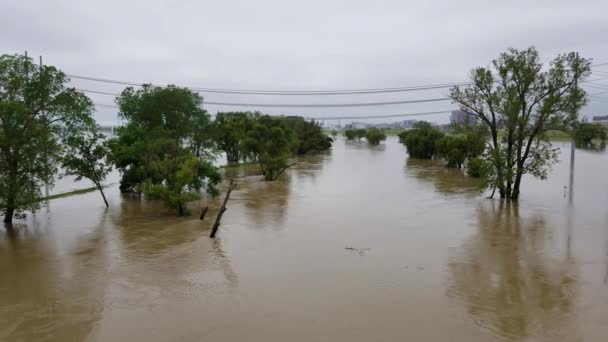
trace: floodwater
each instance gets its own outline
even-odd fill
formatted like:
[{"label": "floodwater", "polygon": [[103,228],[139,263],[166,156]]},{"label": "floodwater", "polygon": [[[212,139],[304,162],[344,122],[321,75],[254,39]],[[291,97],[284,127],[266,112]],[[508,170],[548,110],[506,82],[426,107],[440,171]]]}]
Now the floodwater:
[{"label": "floodwater", "polygon": [[242,171],[216,239],[207,238],[220,199],[209,201],[210,215],[202,224],[197,217],[176,218],[158,203],[120,196],[116,185],[108,190],[111,207],[106,211],[97,192],[54,200],[10,234],[0,228],[0,341],[495,341],[608,341],[608,154],[577,150],[573,199],[568,197],[569,145],[560,143],[563,160],[546,181],[526,179],[519,205],[484,198],[478,192],[476,182],[457,170],[444,168],[434,162],[410,160],[395,138],[377,147],[339,140],[328,155],[302,157],[281,182],[267,183]]}]

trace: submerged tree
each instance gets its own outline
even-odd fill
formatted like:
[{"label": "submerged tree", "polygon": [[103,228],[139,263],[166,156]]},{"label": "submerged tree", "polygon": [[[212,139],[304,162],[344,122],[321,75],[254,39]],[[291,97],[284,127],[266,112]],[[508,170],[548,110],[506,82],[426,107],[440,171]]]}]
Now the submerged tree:
[{"label": "submerged tree", "polygon": [[[547,130],[557,127],[571,127],[577,120],[579,110],[586,102],[585,93],[577,84],[590,75],[590,61],[580,57],[575,53],[560,55],[551,61],[549,67],[544,67],[535,48],[531,47],[522,51],[511,48],[492,63],[492,68],[477,68],[472,71],[470,86],[457,86],[451,89],[450,96],[460,107],[464,111],[478,118],[488,127],[491,136],[490,151],[486,154],[495,169],[496,185],[502,198],[515,199],[519,198],[521,181],[524,174],[529,174],[542,179],[546,178],[551,165],[556,161],[557,151],[552,147],[545,134]],[[504,138],[499,137],[499,129],[504,129]]]},{"label": "submerged tree", "polygon": [[188,202],[200,199],[200,191],[204,188],[210,194],[214,196],[218,194],[216,186],[222,179],[219,169],[215,167],[208,161],[204,161],[196,157],[192,152],[185,148],[179,148],[175,153],[166,154],[152,163],[152,172],[158,175],[164,181],[155,183],[150,180],[150,179],[139,185],[142,192],[151,198],[159,198],[170,208],[174,209],[181,216],[190,214],[186,206]]},{"label": "submerged tree", "polygon": [[406,147],[410,157],[420,159],[431,159],[437,154],[436,147],[437,141],[442,138],[445,134],[441,131],[433,127],[429,122],[419,121],[414,124],[412,129],[400,135],[400,140]]},{"label": "submerged tree", "polygon": [[266,181],[274,181],[289,167],[293,165],[289,163],[289,159],[292,155],[294,150],[297,145],[297,140],[294,135],[292,130],[285,127],[281,119],[275,118],[268,116],[262,116],[255,121],[252,129],[247,132],[247,137],[244,143],[244,150],[253,157],[259,165],[262,173]]},{"label": "submerged tree", "polygon": [[121,172],[121,191],[126,192],[134,191],[143,192],[146,196],[160,198],[180,215],[187,214],[185,203],[200,197],[200,188],[205,188],[212,195],[216,194],[215,186],[219,181],[219,171],[208,161],[209,145],[207,137],[197,135],[210,131],[208,113],[201,108],[202,98],[191,90],[174,86],[160,87],[146,85],[140,89],[126,88],[116,100],[120,108],[119,115],[128,123],[117,130],[117,136],[109,142],[112,152],[112,159]]},{"label": "submerged tree", "polygon": [[367,130],[365,129],[356,129],[355,131],[355,135],[358,140],[362,140],[361,139],[366,137],[366,134]]},{"label": "submerged tree", "polygon": [[367,130],[366,134],[366,138],[369,144],[373,145],[377,145],[382,141],[386,140],[386,134],[381,130],[377,128],[371,128]]},{"label": "submerged tree", "polygon": [[467,123],[463,124],[456,124],[452,125],[452,134],[447,135],[437,140],[435,148],[437,157],[445,162],[447,167],[456,167],[461,168],[466,161],[481,156],[484,152],[486,147],[487,133],[487,129],[484,125],[478,124]]},{"label": "submerged tree", "polygon": [[52,185],[57,173],[57,167],[62,151],[62,146],[58,141],[61,136],[90,127],[94,122],[92,116],[93,105],[90,99],[82,93],[66,86],[69,80],[64,73],[51,66],[40,66],[35,64],[28,57],[16,55],[1,55],[0,60],[0,209],[5,223],[11,223],[14,217],[23,217],[26,211],[33,211],[39,208],[40,190],[44,185]]},{"label": "submerged tree", "polygon": [[333,139],[325,134],[324,133],[320,125],[314,121],[308,121],[299,116],[280,117],[283,122],[285,128],[292,130],[297,140],[296,150],[295,153],[299,155],[317,152],[328,151],[332,146]]},{"label": "submerged tree", "polygon": [[109,205],[103,190],[103,182],[112,169],[112,164],[107,161],[109,153],[109,149],[104,141],[105,136],[97,131],[97,129],[92,129],[87,131],[75,132],[64,138],[63,142],[65,146],[65,153],[61,161],[61,164],[65,171],[66,175],[76,176],[76,181],[80,181],[83,178],[89,179],[96,187],[100,193],[107,208]]},{"label": "submerged tree", "polygon": [[357,135],[355,130],[353,129],[346,129],[344,132],[344,134],[348,141],[349,140],[354,140],[354,139]]},{"label": "submerged tree", "polygon": [[228,164],[237,164],[244,159],[243,149],[243,145],[248,130],[252,128],[253,122],[260,114],[256,112],[218,112],[213,123],[213,138],[218,148],[226,154]]},{"label": "submerged tree", "polygon": [[593,145],[593,141],[595,140],[601,143],[605,143],[607,138],[607,130],[605,126],[595,123],[582,122],[584,123],[576,124],[573,135],[577,146],[582,147],[590,147]]}]

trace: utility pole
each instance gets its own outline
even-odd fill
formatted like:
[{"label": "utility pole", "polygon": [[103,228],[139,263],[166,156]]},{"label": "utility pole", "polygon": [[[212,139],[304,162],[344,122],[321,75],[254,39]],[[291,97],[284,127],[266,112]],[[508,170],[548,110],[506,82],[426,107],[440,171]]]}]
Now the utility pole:
[{"label": "utility pole", "polygon": [[[43,71],[43,67],[42,56],[39,56],[39,76],[42,84]],[[47,182],[45,185],[45,197],[49,198],[49,185]],[[48,201],[47,199],[47,203],[48,205]],[[47,209],[48,211],[48,207],[47,205]]]},{"label": "utility pole", "polygon": [[[576,145],[574,137],[575,137],[575,124],[573,121],[571,128],[571,138],[572,136],[571,144],[570,165],[569,188],[569,206],[572,206],[573,202],[573,195],[574,175],[574,171],[575,155]],[[578,75],[574,75],[576,76],[574,86],[575,89],[578,89]],[[579,60],[579,56],[577,51],[576,56],[577,64]]]}]

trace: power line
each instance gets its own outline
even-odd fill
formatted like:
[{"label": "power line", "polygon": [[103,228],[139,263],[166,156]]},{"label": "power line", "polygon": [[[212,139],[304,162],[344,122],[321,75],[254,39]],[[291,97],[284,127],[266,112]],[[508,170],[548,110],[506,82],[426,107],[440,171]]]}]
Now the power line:
[{"label": "power line", "polygon": [[298,104],[287,104],[265,103],[242,103],[220,102],[203,102],[203,104],[212,105],[232,106],[255,107],[266,107],[289,108],[319,108],[342,107],[354,107],[377,106],[403,104],[422,103],[446,101],[451,100],[448,96],[443,98],[420,99],[416,100],[395,101],[379,102],[350,103],[330,104],[306,104],[302,103]]},{"label": "power line", "polygon": [[[411,100],[399,101],[377,102],[355,103],[327,104],[283,104],[269,103],[265,104],[261,103],[240,103],[224,102],[204,101],[203,104],[211,105],[234,106],[257,107],[293,107],[297,108],[312,107],[351,107],[374,106],[401,104],[436,102],[450,100],[449,96],[443,98],[425,99]],[[121,94],[83,89],[76,89],[80,91],[113,96],[118,96]]]},{"label": "power line", "polygon": [[320,117],[306,117],[307,119],[320,120],[331,120],[354,119],[360,119],[383,118],[403,117],[412,116],[416,116],[431,115],[451,113],[451,110],[444,110],[446,111],[422,112],[417,113],[395,114],[380,115],[358,116],[342,116]]},{"label": "power line", "polygon": [[[237,94],[258,95],[337,95],[360,94],[386,93],[416,91],[437,89],[450,88],[455,86],[472,84],[464,80],[463,82],[457,82],[438,84],[384,88],[357,89],[335,90],[271,90],[249,89],[236,89],[216,88],[194,87],[185,87],[195,91],[211,93]],[[78,75],[70,74],[66,75],[72,78],[90,81],[142,87],[144,83],[139,82],[119,80]],[[608,65],[608,61],[607,63],[592,64],[593,67]],[[164,87],[164,85],[153,84],[151,85]]]},{"label": "power line", "polygon": [[[233,94],[256,95],[337,95],[360,94],[386,93],[416,91],[449,88],[454,86],[471,84],[468,82],[455,82],[449,83],[425,85],[397,87],[389,88],[356,89],[338,90],[303,90],[299,91],[295,90],[265,90],[243,89],[201,88],[203,87],[185,87],[199,92]],[[91,81],[124,85],[131,86],[143,86],[144,83],[135,82],[92,77],[86,76],[72,75],[66,75],[72,78]],[[154,86],[164,87],[164,85],[152,84]]]}]

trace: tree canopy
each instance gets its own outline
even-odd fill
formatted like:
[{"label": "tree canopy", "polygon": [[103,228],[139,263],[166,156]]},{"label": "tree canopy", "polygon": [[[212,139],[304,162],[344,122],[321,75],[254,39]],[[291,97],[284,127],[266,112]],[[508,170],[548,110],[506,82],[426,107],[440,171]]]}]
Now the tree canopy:
[{"label": "tree canopy", "polygon": [[257,162],[266,181],[274,181],[290,166],[289,159],[297,147],[298,142],[292,130],[285,127],[282,119],[265,115],[258,118],[254,123],[253,127],[247,132],[247,136],[244,143],[244,150]]},{"label": "tree canopy", "polygon": [[117,130],[117,136],[109,142],[112,152],[112,159],[121,172],[121,192],[133,191],[142,192],[148,197],[161,199],[171,208],[176,210],[179,215],[187,214],[186,202],[199,198],[201,189],[214,196],[217,192],[215,187],[221,179],[220,171],[207,160],[211,152],[211,136],[207,137],[201,132],[212,132],[209,114],[201,108],[202,98],[191,90],[174,86],[160,87],[146,85],[139,89],[126,88],[116,100],[120,109],[119,116],[126,120],[126,124]]},{"label": "tree canopy", "polygon": [[344,132],[345,137],[346,135],[347,140],[354,140],[354,139],[357,135],[355,130],[353,129],[346,129]]},{"label": "tree canopy", "polygon": [[63,142],[66,152],[61,160],[61,164],[66,175],[71,175],[76,177],[76,181],[86,178],[93,182],[100,193],[107,208],[109,205],[104,192],[102,183],[112,170],[112,164],[107,160],[109,155],[109,149],[105,141],[105,136],[94,128],[87,131],[80,131],[72,133],[64,138]]},{"label": "tree canopy", "polygon": [[252,128],[254,122],[261,114],[257,112],[218,112],[213,123],[214,140],[218,148],[226,154],[228,164],[238,164],[245,157],[243,149],[243,145],[248,130]]},{"label": "tree canopy", "polygon": [[366,138],[369,144],[373,145],[377,145],[382,141],[386,140],[386,134],[381,130],[377,128],[371,128],[366,131]]},{"label": "tree canopy", "polygon": [[[586,103],[586,94],[578,84],[590,75],[590,61],[580,57],[574,52],[557,56],[546,66],[541,62],[538,51],[533,47],[523,50],[510,49],[498,57],[489,68],[481,67],[474,69],[471,74],[471,84],[466,86],[457,86],[451,89],[450,97],[464,111],[478,118],[488,127],[491,137],[490,151],[486,155],[494,166],[496,178],[495,184],[502,198],[515,199],[519,198],[521,181],[524,174],[530,174],[535,177],[546,178],[550,168],[557,158],[557,151],[553,148],[545,134],[548,130],[558,127],[569,128],[577,121],[580,108]],[[505,131],[504,137],[499,137],[499,128]]]},{"label": "tree canopy", "polygon": [[576,125],[573,134],[576,145],[580,147],[592,147],[595,139],[600,143],[605,143],[607,138],[607,130],[605,126],[595,123],[584,122]]},{"label": "tree canopy", "polygon": [[412,129],[401,134],[400,135],[400,140],[406,147],[410,157],[420,159],[432,159],[437,154],[436,147],[436,142],[445,135],[443,132],[433,127],[429,122],[423,121],[419,121],[414,124]]},{"label": "tree canopy", "polygon": [[60,139],[64,135],[80,130],[84,130],[95,124],[92,117],[93,105],[91,100],[81,92],[66,86],[69,80],[64,73],[51,66],[42,66],[34,64],[31,59],[20,55],[1,55],[0,60],[0,207],[6,223],[11,223],[14,216],[23,217],[26,211],[33,211],[39,208],[40,189],[46,184],[53,185],[57,172],[57,167],[63,151]]},{"label": "tree canopy", "polygon": [[328,151],[332,146],[333,139],[325,134],[322,130],[321,126],[315,121],[308,121],[299,116],[289,116],[287,117],[279,117],[283,122],[285,128],[292,130],[297,140],[296,154],[306,154],[316,152]]}]

